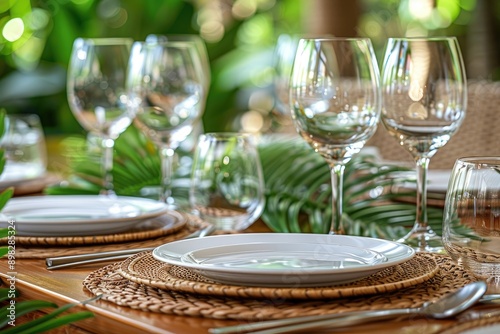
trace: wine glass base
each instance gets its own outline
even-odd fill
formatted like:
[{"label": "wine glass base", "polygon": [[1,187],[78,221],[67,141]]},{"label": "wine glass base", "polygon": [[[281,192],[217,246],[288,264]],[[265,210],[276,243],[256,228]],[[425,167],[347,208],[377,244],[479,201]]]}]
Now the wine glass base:
[{"label": "wine glass base", "polygon": [[413,228],[408,234],[397,241],[398,242],[405,244],[411,247],[418,252],[445,253],[444,246],[442,242],[442,238],[430,229],[423,229]]}]

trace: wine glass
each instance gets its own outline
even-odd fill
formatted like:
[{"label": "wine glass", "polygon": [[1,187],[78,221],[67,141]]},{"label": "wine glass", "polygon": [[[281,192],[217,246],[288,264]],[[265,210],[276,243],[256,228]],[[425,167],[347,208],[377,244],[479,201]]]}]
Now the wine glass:
[{"label": "wine glass", "polygon": [[383,62],[382,76],[383,108],[381,118],[387,130],[413,157],[416,163],[417,175],[417,205],[416,220],[410,232],[398,241],[405,243],[420,251],[441,252],[443,248],[441,238],[428,226],[427,213],[427,175],[430,159],[438,150],[445,145],[459,128],[465,118],[467,89],[464,66],[458,42],[455,37],[438,37],[434,38],[389,38]]},{"label": "wine glass", "polygon": [[176,41],[191,43],[194,45],[195,50],[199,57],[202,66],[204,83],[204,90],[208,93],[210,87],[211,77],[210,63],[207,50],[206,45],[201,37],[197,35],[191,34],[163,35],[149,34],[146,38],[146,42],[151,43],[161,42]]},{"label": "wine glass", "polygon": [[321,38],[319,39],[301,39],[298,46],[291,75],[290,88],[290,102],[293,121],[299,134],[325,159],[331,169],[332,191],[332,220],[329,234],[342,234],[346,232],[342,221],[343,177],[346,163],[361,150],[368,139],[375,133],[380,114],[381,103],[378,67],[371,42],[368,38]]},{"label": "wine glass", "polygon": [[114,140],[131,124],[133,117],[133,112],[128,106],[128,98],[125,85],[129,55],[133,40],[128,38],[77,38],[73,44],[67,79],[67,93],[70,109],[79,123],[94,136],[98,138],[102,148],[103,187],[101,191],[102,195],[114,196],[112,173]]},{"label": "wine glass", "polygon": [[135,42],[132,48],[127,86],[130,94],[130,101],[136,115],[134,122],[140,130],[154,142],[159,148],[161,159],[161,189],[160,200],[168,204],[171,208],[176,209],[176,204],[171,195],[172,169],[172,159],[176,148],[187,138],[202,115],[204,102],[206,97],[204,71],[198,54],[194,48],[193,44],[180,41],[151,41],[149,42]]},{"label": "wine glass", "polygon": [[[208,95],[211,81],[211,71],[209,58],[207,48],[205,42],[200,36],[192,34],[171,34],[165,35],[149,34],[146,38],[146,42],[151,43],[173,41],[181,41],[193,44],[194,49],[198,55],[204,72],[203,74],[205,95]],[[187,152],[191,151],[195,148],[197,139],[204,131],[203,123],[200,117],[193,126],[193,130],[186,140],[180,145],[180,150],[183,150]],[[203,101],[202,109],[205,110],[206,98]]]},{"label": "wine glass", "polygon": [[274,97],[275,102],[272,114],[279,128],[286,130],[293,125],[290,113],[289,96],[289,85],[290,77],[295,55],[300,38],[330,38],[335,36],[326,34],[316,35],[297,35],[281,34],[277,40],[273,55],[273,63],[274,73],[273,77]]}]

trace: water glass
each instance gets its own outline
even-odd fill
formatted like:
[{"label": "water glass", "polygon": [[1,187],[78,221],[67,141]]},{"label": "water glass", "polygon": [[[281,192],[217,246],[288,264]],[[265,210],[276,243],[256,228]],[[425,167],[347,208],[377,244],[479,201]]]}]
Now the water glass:
[{"label": "water glass", "polygon": [[0,145],[5,151],[6,164],[3,172],[0,177],[0,181],[10,181],[28,179],[38,177],[42,175],[46,172],[47,162],[47,153],[44,135],[41,123],[39,117],[34,114],[21,114],[17,115],[7,115],[5,118],[5,133],[0,142]]},{"label": "water glass", "polygon": [[190,204],[194,214],[221,230],[242,230],[253,224],[260,216],[265,204],[263,174],[256,145],[252,136],[247,134],[227,133],[207,133],[200,136],[194,155],[190,192]]},{"label": "water glass", "polygon": [[443,227],[443,242],[446,250],[452,258],[478,278],[487,281],[489,285],[489,292],[500,293],[500,157],[470,157],[458,159],[455,163],[449,183],[445,204]]}]

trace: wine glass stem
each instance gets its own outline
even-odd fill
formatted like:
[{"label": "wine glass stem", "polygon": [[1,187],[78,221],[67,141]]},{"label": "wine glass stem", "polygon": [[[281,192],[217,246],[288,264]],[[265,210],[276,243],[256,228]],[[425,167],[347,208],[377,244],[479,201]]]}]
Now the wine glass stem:
[{"label": "wine glass stem", "polygon": [[420,231],[428,230],[427,204],[427,178],[428,170],[430,159],[425,157],[416,159],[417,185],[417,191],[416,204],[417,202],[416,220],[414,228]]},{"label": "wine glass stem", "polygon": [[160,149],[161,163],[161,187],[160,200],[168,204],[174,205],[171,195],[172,189],[171,191],[172,176],[173,172],[172,169],[173,163],[174,149],[167,147],[163,147]]},{"label": "wine glass stem", "polygon": [[115,195],[113,183],[112,168],[113,170],[113,158],[114,140],[110,138],[102,138],[101,142],[102,152],[102,160],[101,165],[103,177],[103,187],[100,192],[101,195],[111,196]]},{"label": "wine glass stem", "polygon": [[343,178],[345,166],[340,164],[335,164],[330,168],[331,172],[332,200],[332,211],[331,224],[329,234],[345,234],[342,220],[343,210]]}]

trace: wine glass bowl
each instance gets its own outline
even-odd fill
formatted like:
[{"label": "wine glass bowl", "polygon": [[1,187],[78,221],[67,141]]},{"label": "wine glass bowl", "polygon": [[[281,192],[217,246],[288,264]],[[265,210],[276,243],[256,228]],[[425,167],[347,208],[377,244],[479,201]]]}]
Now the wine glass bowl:
[{"label": "wine glass bowl", "polygon": [[132,123],[133,113],[129,106],[127,91],[125,85],[129,55],[133,40],[126,38],[78,38],[74,41],[68,70],[67,85],[67,93],[70,109],[79,123],[88,131],[100,139],[102,150],[103,187],[101,194],[114,195],[111,171],[112,169],[114,140]]},{"label": "wine glass bowl", "polygon": [[274,106],[272,113],[273,119],[277,123],[277,127],[281,130],[287,131],[289,127],[293,127],[292,121],[290,113],[289,86],[290,77],[296,52],[300,39],[305,38],[330,38],[335,36],[324,34],[292,35],[286,34],[281,34],[277,40],[273,55],[273,67],[274,71],[273,80]]},{"label": "wine glass bowl", "polygon": [[430,160],[440,148],[446,145],[460,127],[465,117],[467,88],[464,67],[458,43],[455,37],[436,37],[434,38],[389,38],[385,53],[382,72],[382,85],[383,105],[381,119],[389,134],[395,138],[401,146],[413,156],[417,169],[417,210],[415,223],[410,232],[399,241],[406,243],[418,250],[439,252],[443,249],[441,239],[430,227],[427,220],[427,173]]},{"label": "wine glass bowl", "polygon": [[376,131],[381,108],[379,73],[371,41],[366,38],[323,38],[311,39],[305,38],[300,40],[296,53],[290,83],[290,102],[292,117],[297,131],[310,146],[325,159],[331,169],[332,181],[332,221],[329,233],[346,233],[342,221],[342,199],[343,175],[346,163],[361,150],[366,142]]},{"label": "wine glass bowl", "polygon": [[159,41],[135,42],[132,48],[127,86],[129,91],[131,105],[135,112],[134,124],[159,147],[162,164],[161,169],[161,190],[160,199],[175,208],[174,200],[171,196],[172,168],[172,160],[175,150],[192,132],[193,127],[202,115],[206,92],[206,85],[202,63],[193,43],[181,41]]}]

